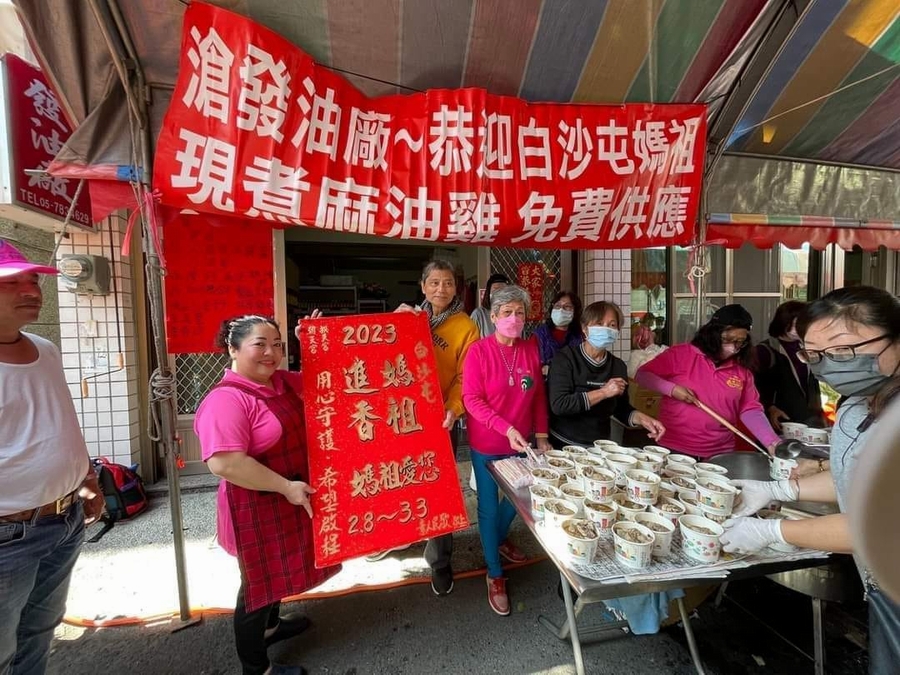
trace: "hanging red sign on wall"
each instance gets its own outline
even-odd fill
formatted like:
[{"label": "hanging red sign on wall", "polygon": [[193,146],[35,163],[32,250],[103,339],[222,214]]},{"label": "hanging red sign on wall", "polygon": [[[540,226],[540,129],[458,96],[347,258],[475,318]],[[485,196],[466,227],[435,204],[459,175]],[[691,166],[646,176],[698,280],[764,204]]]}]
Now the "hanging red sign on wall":
[{"label": "hanging red sign on wall", "polygon": [[544,266],[540,263],[519,263],[517,270],[517,281],[518,285],[527,291],[531,299],[531,306],[526,320],[533,322],[541,321],[543,317],[543,308],[544,300],[543,296],[544,282]]},{"label": "hanging red sign on wall", "polygon": [[436,90],[402,96],[367,98],[342,77],[323,67],[279,35],[242,16],[195,1],[185,11],[179,78],[157,144],[153,183],[167,205],[346,232],[394,238],[501,246],[569,248],[626,248],[686,244],[692,240],[698,208],[705,147],[706,111],[703,105],[598,105],[535,103],[491,94],[482,89]]},{"label": "hanging red sign on wall", "polygon": [[[31,224],[41,225],[27,217],[27,212],[44,214],[57,221],[64,221],[76,193],[79,180],[26,172],[46,169],[68,139],[72,130],[48,81],[40,69],[15,55],[9,53],[2,56],[2,72],[0,76],[0,114],[5,116],[5,148],[0,154],[0,205],[9,204],[24,210],[26,214],[9,213],[12,218]],[[70,221],[72,225],[92,229],[90,202],[86,185],[81,191]]]},{"label": "hanging red sign on wall", "polygon": [[219,351],[214,342],[222,321],[241,314],[274,315],[273,246],[271,227],[248,227],[243,220],[214,225],[204,217],[185,215],[165,225],[163,245],[167,263],[165,281],[165,304],[167,347],[170,354],[195,353],[211,353]]},{"label": "hanging red sign on wall", "polygon": [[310,482],[317,491],[313,496],[315,557],[318,567],[420,541],[469,526],[448,432],[443,428],[444,410],[428,324],[424,314],[394,313],[303,321],[301,336],[302,371],[307,412],[306,423],[309,452]]}]

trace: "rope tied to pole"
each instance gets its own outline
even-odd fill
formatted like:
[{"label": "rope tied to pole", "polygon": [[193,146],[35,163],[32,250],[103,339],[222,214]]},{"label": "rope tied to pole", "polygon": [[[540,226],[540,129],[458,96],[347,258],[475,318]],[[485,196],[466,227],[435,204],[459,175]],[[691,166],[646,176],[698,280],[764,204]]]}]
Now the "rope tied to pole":
[{"label": "rope tied to pole", "polygon": [[162,426],[157,406],[168,405],[175,415],[175,376],[167,368],[164,372],[159,366],[151,373],[149,380],[149,395],[148,400],[149,422],[148,437],[155,442],[159,442],[163,439]]}]

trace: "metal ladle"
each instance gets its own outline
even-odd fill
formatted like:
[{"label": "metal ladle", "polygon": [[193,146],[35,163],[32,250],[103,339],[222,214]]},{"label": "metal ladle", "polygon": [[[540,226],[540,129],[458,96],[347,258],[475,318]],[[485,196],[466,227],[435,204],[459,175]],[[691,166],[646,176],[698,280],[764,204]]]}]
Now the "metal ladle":
[{"label": "metal ladle", "polygon": [[698,399],[695,399],[695,405],[730,431],[742,439],[767,458],[771,462],[773,458],[762,446],[742,432],[727,420]]}]

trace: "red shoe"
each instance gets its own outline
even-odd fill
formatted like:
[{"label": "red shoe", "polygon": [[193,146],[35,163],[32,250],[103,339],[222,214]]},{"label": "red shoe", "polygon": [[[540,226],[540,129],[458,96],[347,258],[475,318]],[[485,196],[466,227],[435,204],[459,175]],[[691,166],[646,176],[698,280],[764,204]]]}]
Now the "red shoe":
[{"label": "red shoe", "polygon": [[527,561],[527,557],[514,545],[508,540],[507,540],[499,545],[499,553],[502,558],[512,563],[523,563]]},{"label": "red shoe", "polygon": [[506,579],[502,577],[494,578],[487,577],[488,599],[492,610],[499,615],[507,617],[510,613],[510,608],[508,596],[506,592]]}]

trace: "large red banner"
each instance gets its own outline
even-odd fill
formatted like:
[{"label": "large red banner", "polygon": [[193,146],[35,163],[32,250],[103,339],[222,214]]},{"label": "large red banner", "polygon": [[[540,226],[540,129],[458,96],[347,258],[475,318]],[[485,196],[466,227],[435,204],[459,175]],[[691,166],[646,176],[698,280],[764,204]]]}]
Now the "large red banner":
[{"label": "large red banner", "polygon": [[[0,163],[11,158],[9,201],[23,208],[45,214],[62,222],[68,213],[79,181],[26,171],[44,171],[71,135],[72,130],[48,81],[40,69],[13,54],[6,54],[1,57],[6,83],[0,82],[0,99],[4,100],[8,124],[4,141],[8,141],[6,158],[0,157]],[[70,222],[74,225],[92,229],[90,202],[87,189],[83,187]],[[0,166],[0,179],[4,172]]]},{"label": "large red banner", "polygon": [[165,282],[165,304],[167,347],[170,354],[195,353],[211,353],[218,350],[214,343],[220,324],[226,319],[245,314],[274,315],[273,244],[271,227],[246,228],[246,223],[238,221],[220,224],[209,223],[205,217],[183,216],[165,225],[163,242],[167,263]]},{"label": "large red banner", "polygon": [[311,485],[318,490],[312,498],[316,566],[322,566],[430,538],[469,526],[447,430],[442,429],[444,412],[429,328],[424,314],[396,313],[310,320],[302,322],[301,349]]},{"label": "large red banner", "polygon": [[692,239],[698,210],[706,133],[705,105],[603,105],[533,103],[472,88],[369,98],[280,36],[242,16],[195,1],[185,11],[179,76],[157,145],[153,179],[164,203],[177,207],[232,214],[329,230],[407,239],[506,246],[568,248],[624,248],[686,244]]}]

